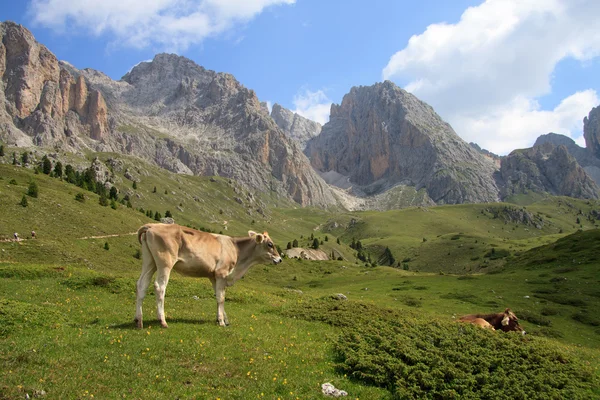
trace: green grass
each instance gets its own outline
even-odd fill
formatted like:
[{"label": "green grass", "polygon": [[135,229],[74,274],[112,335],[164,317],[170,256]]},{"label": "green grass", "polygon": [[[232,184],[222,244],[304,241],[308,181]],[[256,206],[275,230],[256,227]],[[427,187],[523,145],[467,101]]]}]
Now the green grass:
[{"label": "green grass", "polygon": [[[281,248],[295,239],[306,248],[311,234],[323,241],[320,249],[341,253],[345,260],[316,262],[286,259],[282,265],[257,265],[227,293],[226,304],[231,326],[222,329],[214,323],[216,306],[209,281],[171,276],[165,306],[170,329],[162,329],[155,318],[154,296],[151,289],[144,303],[146,330],[134,329],[135,286],[141,267],[135,230],[151,220],[134,209],[101,207],[95,194],[86,191],[84,204],[74,199],[82,189],[28,169],[0,164],[0,239],[9,239],[16,230],[24,237],[34,228],[39,238],[0,243],[0,398],[21,398],[44,390],[49,398],[139,398],[320,398],[320,384],[329,381],[355,398],[470,397],[508,387],[505,397],[592,398],[600,396],[598,378],[600,359],[600,323],[594,311],[600,306],[598,231],[587,216],[598,203],[564,198],[545,198],[525,209],[545,222],[541,228],[504,221],[497,211],[516,205],[488,204],[416,208],[384,212],[341,213],[329,210],[295,208],[271,194],[251,192],[226,179],[175,175],[125,157],[123,171],[115,171],[117,186],[123,194],[130,189],[133,206],[162,212],[170,209],[178,223],[210,229],[233,235],[245,235],[248,229],[267,230]],[[488,332],[453,322],[457,316],[477,312],[498,312],[510,306],[521,319],[528,336]],[[365,266],[347,245],[358,238],[375,257],[388,245],[397,260],[409,269]],[[32,179],[39,185],[39,198],[29,198],[27,208],[18,204]],[[123,175],[125,167],[141,179],[135,190]],[[339,292],[348,297],[347,301],[332,300]],[[583,229],[574,223],[579,216]]]}]

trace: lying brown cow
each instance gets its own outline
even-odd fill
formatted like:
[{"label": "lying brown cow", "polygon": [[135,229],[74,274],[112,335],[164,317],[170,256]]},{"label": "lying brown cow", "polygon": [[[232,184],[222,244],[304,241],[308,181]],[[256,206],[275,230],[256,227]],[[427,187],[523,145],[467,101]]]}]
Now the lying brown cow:
[{"label": "lying brown cow", "polygon": [[481,314],[472,314],[463,316],[459,318],[459,321],[465,322],[474,323],[483,327],[488,327],[479,320],[483,320],[489,324],[494,330],[501,330],[506,332],[511,331],[516,331],[525,334],[524,329],[519,325],[517,316],[508,308],[503,313]]},{"label": "lying brown cow", "polygon": [[155,272],[157,276],[154,284],[157,304],[157,315],[162,327],[167,328],[164,311],[164,299],[167,285],[172,269],[187,276],[208,278],[212,283],[217,301],[217,320],[220,326],[228,325],[228,320],[224,309],[225,287],[232,285],[245,274],[253,264],[271,262],[279,264],[282,260],[267,232],[259,234],[249,230],[249,237],[233,237],[203,232],[174,224],[145,224],[138,231],[138,239],[142,247],[142,273],[137,283],[136,320],[138,328],[143,328],[142,304],[148,287]]},{"label": "lying brown cow", "polygon": [[467,322],[485,329],[495,330],[494,326],[493,326],[483,318],[476,318],[472,320],[459,320],[459,322]]}]

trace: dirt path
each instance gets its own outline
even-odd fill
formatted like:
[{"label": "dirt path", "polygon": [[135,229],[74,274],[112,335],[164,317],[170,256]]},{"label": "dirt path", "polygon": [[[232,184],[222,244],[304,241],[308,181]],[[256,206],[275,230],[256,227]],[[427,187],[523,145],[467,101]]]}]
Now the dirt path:
[{"label": "dirt path", "polygon": [[107,235],[93,236],[89,236],[78,238],[79,239],[84,239],[82,240],[91,239],[96,239],[113,237],[117,237],[131,235],[135,235],[137,234],[137,230],[136,232],[133,232],[121,234],[113,234]]}]

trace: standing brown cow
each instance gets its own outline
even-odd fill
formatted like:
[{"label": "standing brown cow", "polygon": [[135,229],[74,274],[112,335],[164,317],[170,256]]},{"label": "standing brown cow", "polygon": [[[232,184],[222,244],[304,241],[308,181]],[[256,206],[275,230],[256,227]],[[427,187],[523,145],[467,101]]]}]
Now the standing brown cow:
[{"label": "standing brown cow", "polygon": [[232,285],[245,274],[253,264],[272,262],[276,264],[283,262],[267,232],[259,234],[249,230],[249,237],[233,237],[203,232],[174,224],[147,224],[138,229],[138,238],[142,247],[142,273],[137,283],[136,320],[138,328],[143,328],[142,305],[148,286],[155,272],[157,276],[154,284],[157,304],[157,315],[162,327],[167,327],[164,311],[164,302],[166,289],[171,271],[174,270],[186,276],[209,278],[213,286],[217,302],[217,321],[222,327],[229,324],[224,308],[225,287]]}]

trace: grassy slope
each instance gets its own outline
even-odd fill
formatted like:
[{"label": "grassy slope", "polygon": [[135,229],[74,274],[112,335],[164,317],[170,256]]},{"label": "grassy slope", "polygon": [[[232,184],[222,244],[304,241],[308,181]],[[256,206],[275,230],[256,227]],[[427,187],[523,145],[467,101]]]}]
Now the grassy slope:
[{"label": "grassy slope", "polygon": [[[337,228],[330,228],[330,232],[341,237],[345,243],[350,243],[353,238],[359,239],[365,246],[370,247],[375,255],[379,254],[385,247],[389,247],[398,261],[404,260],[410,270],[437,272],[441,271],[458,273],[475,272],[493,269],[504,264],[504,260],[487,260],[485,256],[493,248],[506,250],[511,256],[531,248],[552,242],[559,238],[580,228],[588,229],[595,228],[595,222],[588,221],[585,217],[591,210],[600,208],[597,203],[573,199],[559,198],[551,198],[529,206],[525,209],[532,214],[540,216],[544,223],[541,229],[520,223],[510,223],[494,217],[490,209],[516,206],[508,204],[484,204],[414,208],[384,212],[367,212],[332,217],[326,226],[331,227],[333,222],[339,223]],[[575,224],[579,216],[580,225]]]},{"label": "grassy slope", "polygon": [[[590,310],[597,309],[600,299],[593,287],[598,283],[597,257],[588,251],[596,242],[595,231],[580,233],[541,249],[526,252],[530,247],[552,242],[577,228],[574,223],[580,207],[585,212],[595,206],[574,200],[550,199],[526,208],[544,214],[550,222],[541,230],[500,225],[480,211],[490,205],[439,207],[388,212],[333,215],[321,210],[283,208],[266,210],[264,217],[253,206],[232,201],[240,195],[229,181],[170,175],[149,166],[138,187],[133,205],[163,212],[170,208],[177,222],[219,230],[226,215],[230,234],[243,234],[247,229],[268,230],[282,248],[288,240],[327,235],[326,252],[335,247],[349,258],[343,262],[313,262],[290,260],[279,266],[258,266],[228,292],[227,308],[233,326],[221,330],[213,324],[215,305],[207,282],[173,276],[165,303],[171,329],[161,331],[151,316],[148,330],[133,330],[134,284],[141,262],[133,257],[139,245],[130,233],[151,220],[133,209],[100,207],[91,191],[84,205],[73,200],[80,189],[58,180],[17,167],[0,165],[0,194],[4,202],[0,212],[1,235],[36,230],[40,239],[0,243],[0,298],[2,363],[1,396],[11,398],[43,389],[60,397],[107,397],[162,398],[166,392],[182,397],[246,398],[260,396],[290,398],[316,398],[320,383],[330,381],[359,398],[385,398],[390,392],[349,379],[335,369],[332,345],[340,331],[327,323],[301,320],[280,311],[341,292],[351,300],[398,310],[417,310],[421,321],[452,322],[452,316],[477,311],[496,311],[508,306],[529,320],[522,323],[537,341],[550,336],[547,346],[589,363],[597,371],[600,344],[597,321]],[[467,277],[413,272],[421,265],[435,265],[431,270],[448,270],[448,260],[468,269],[473,255],[489,251],[491,243],[509,249],[513,254],[502,273]],[[354,235],[369,245],[389,245],[398,259],[411,257],[409,272],[385,267],[367,268],[353,262],[352,251],[334,241],[338,234],[347,244]],[[24,208],[18,205],[30,179],[38,181],[40,196]],[[151,292],[145,304],[147,317],[155,314]],[[99,239],[80,239],[86,235],[122,235]],[[119,189],[128,190],[131,182],[123,180]],[[567,263],[574,252],[578,264],[574,265]],[[183,213],[174,210],[182,202]],[[340,222],[336,229],[328,220]],[[17,185],[7,183],[15,178]]]}]

